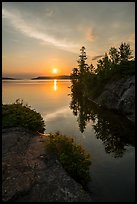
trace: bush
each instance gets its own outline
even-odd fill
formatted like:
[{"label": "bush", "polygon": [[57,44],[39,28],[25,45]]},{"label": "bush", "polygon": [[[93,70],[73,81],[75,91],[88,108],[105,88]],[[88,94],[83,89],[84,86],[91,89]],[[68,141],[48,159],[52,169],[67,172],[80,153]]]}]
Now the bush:
[{"label": "bush", "polygon": [[69,174],[69,175],[84,186],[86,186],[87,182],[90,181],[89,167],[91,163],[90,159],[90,155],[85,152],[85,151],[80,145],[74,144],[73,138],[68,137],[64,135],[62,135],[58,132],[54,133],[56,134],[50,134],[49,137],[48,144],[46,141],[46,147],[48,151],[56,154],[63,167]]},{"label": "bush", "polygon": [[26,104],[27,105],[23,105],[23,101],[20,101],[18,98],[15,103],[11,104],[2,105],[2,128],[6,128],[20,126],[27,128],[31,130],[36,131],[43,133],[44,133],[45,127],[44,121],[41,115],[34,110],[33,110]]}]

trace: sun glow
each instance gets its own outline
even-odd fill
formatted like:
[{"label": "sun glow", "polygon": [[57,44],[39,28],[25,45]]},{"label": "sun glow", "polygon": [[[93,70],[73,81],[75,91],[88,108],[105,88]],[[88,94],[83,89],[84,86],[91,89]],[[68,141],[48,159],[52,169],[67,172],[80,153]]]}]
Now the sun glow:
[{"label": "sun glow", "polygon": [[57,74],[58,73],[58,69],[56,68],[55,67],[52,71],[53,74]]}]

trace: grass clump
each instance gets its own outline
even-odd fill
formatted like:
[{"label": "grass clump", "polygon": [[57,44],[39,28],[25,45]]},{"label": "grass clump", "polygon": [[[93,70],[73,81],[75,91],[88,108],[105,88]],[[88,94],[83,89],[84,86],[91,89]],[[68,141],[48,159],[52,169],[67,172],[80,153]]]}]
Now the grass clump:
[{"label": "grass clump", "polygon": [[84,186],[90,181],[89,167],[91,163],[90,159],[90,155],[85,152],[85,151],[80,145],[74,144],[74,142],[73,138],[68,137],[64,135],[62,135],[58,132],[54,133],[56,134],[50,134],[49,137],[48,143],[46,143],[46,146],[47,150],[51,152],[56,154],[63,167],[69,174],[69,175]]},{"label": "grass clump", "polygon": [[2,104],[2,128],[6,128],[13,127],[21,126],[29,129],[33,131],[37,131],[43,133],[44,133],[45,127],[44,121],[42,117],[39,113],[34,110],[30,109],[32,108],[26,104],[23,104],[23,100],[17,99],[15,103],[11,104]]}]

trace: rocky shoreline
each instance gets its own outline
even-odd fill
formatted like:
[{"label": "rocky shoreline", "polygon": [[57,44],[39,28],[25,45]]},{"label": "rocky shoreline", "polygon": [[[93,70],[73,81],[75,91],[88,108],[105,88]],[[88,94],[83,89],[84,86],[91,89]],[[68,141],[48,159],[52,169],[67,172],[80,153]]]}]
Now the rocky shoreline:
[{"label": "rocky shoreline", "polygon": [[[99,105],[110,110],[112,110],[123,115],[132,122],[135,123],[135,76],[133,75],[126,79],[122,79],[112,82],[107,83],[102,92],[98,97],[94,99],[94,102]],[[92,97],[91,98],[92,100]]]},{"label": "rocky shoreline", "polygon": [[73,180],[62,167],[60,163],[55,156],[50,154],[45,151],[44,142],[48,138],[44,135],[35,134],[21,127],[17,127],[15,128],[2,129],[2,198],[3,202],[93,202],[89,194],[84,190],[82,186]]}]

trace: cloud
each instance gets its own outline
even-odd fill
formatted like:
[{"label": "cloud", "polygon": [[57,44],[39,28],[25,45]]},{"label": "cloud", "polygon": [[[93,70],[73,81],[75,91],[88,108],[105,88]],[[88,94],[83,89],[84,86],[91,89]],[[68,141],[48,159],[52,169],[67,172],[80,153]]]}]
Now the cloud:
[{"label": "cloud", "polygon": [[87,29],[86,34],[86,39],[91,42],[94,41],[95,37],[93,33],[92,29]]},{"label": "cloud", "polygon": [[96,60],[104,56],[102,55],[96,55],[98,56],[94,56],[92,59],[92,60]]},{"label": "cloud", "polygon": [[[45,31],[43,32],[36,28],[36,25],[32,24],[29,23],[24,20],[22,16],[17,13],[12,13],[6,9],[3,8],[2,11],[2,15],[3,19],[7,19],[14,28],[15,28],[25,35],[31,38],[35,38],[34,39],[40,40],[40,43],[45,44],[52,44],[52,45],[65,50],[68,51],[76,53],[78,53],[74,51],[77,50],[79,47],[80,46],[76,44],[66,40],[67,39],[60,39],[62,40],[57,39],[50,34],[50,35]],[[51,15],[52,11],[50,11],[50,15]]]}]

